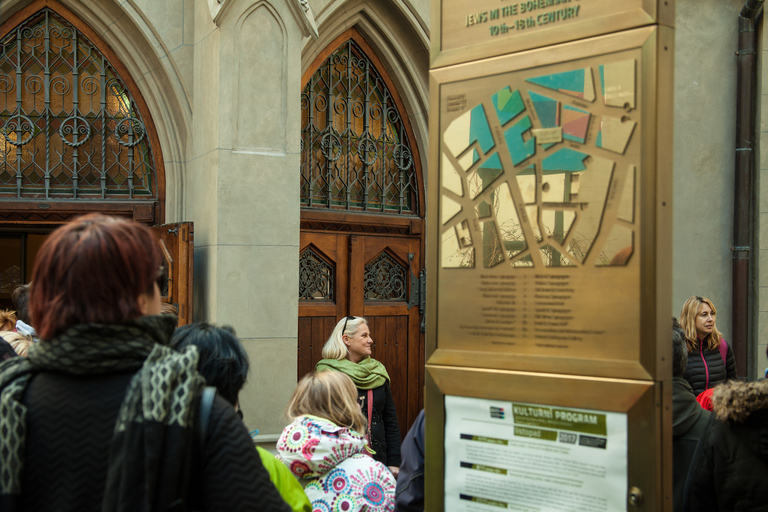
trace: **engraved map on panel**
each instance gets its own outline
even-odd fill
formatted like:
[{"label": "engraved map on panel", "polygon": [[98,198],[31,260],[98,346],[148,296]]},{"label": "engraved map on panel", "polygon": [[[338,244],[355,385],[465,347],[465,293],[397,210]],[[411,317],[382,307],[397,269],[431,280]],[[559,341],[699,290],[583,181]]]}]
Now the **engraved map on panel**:
[{"label": "engraved map on panel", "polygon": [[473,102],[462,101],[462,96],[447,96],[449,120],[442,131],[440,166],[441,267],[447,269],[492,268],[501,265],[524,268],[569,268],[625,266],[634,254],[638,226],[635,217],[639,161],[639,126],[636,58],[598,62],[576,69],[549,71],[543,67],[493,78],[497,87]]}]

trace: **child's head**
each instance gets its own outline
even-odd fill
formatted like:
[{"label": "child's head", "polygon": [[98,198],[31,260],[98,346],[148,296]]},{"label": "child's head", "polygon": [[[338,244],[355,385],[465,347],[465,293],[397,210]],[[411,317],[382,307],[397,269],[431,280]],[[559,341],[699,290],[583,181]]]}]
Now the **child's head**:
[{"label": "child's head", "polygon": [[205,322],[189,324],[176,329],[169,343],[172,348],[179,350],[189,346],[196,346],[199,354],[198,371],[206,380],[207,385],[216,387],[218,392],[233,405],[237,405],[239,393],[245,384],[249,369],[249,359],[242,344],[238,338],[234,329],[230,325],[217,326]]},{"label": "child's head", "polygon": [[292,395],[285,413],[292,419],[305,415],[317,416],[328,420],[340,426],[347,427],[361,434],[365,434],[367,421],[363,415],[357,401],[357,390],[351,379],[345,373],[330,371],[308,373],[300,380]]},{"label": "child's head", "polygon": [[25,357],[27,356],[28,348],[35,344],[32,336],[24,335],[18,332],[12,331],[0,331],[0,337],[10,344],[17,355]]},{"label": "child's head", "polygon": [[17,317],[14,311],[8,310],[0,310],[0,330],[5,331],[10,331],[14,330],[16,325]]}]

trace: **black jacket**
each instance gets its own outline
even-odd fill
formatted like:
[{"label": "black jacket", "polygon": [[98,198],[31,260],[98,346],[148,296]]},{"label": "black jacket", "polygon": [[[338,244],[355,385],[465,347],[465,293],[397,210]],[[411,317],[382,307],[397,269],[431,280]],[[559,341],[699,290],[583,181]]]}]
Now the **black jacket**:
[{"label": "black jacket", "polygon": [[710,411],[703,409],[697,401],[687,381],[680,377],[673,377],[673,484],[674,512],[682,511],[685,485],[691,462],[701,435],[709,420],[711,415]]},{"label": "black jacket", "polygon": [[4,339],[0,337],[0,362],[8,359],[12,357],[17,357],[16,353],[10,344]]},{"label": "black jacket", "polygon": [[425,412],[423,408],[402,443],[402,454],[403,458],[397,480],[396,495],[396,512],[422,512],[424,508],[425,480],[424,476],[425,456]]},{"label": "black jacket", "polygon": [[[373,398],[373,407],[370,426],[371,434],[371,447],[376,452],[372,457],[388,466],[401,466],[401,456],[400,451],[401,441],[397,416],[394,401],[390,390],[389,381],[384,384],[372,390]],[[367,390],[358,389],[358,396],[361,402],[363,415],[368,418]]]},{"label": "black jacket", "polygon": [[757,382],[729,382],[716,388],[713,394],[713,417],[705,429],[693,458],[686,485],[684,511],[700,512],[717,511],[723,512],[732,511],[746,512],[765,511],[768,503],[768,379]]},{"label": "black jacket", "polygon": [[690,384],[694,394],[697,396],[702,392],[720,383],[737,378],[736,372],[735,359],[729,343],[726,358],[727,364],[723,361],[719,349],[709,350],[701,350],[701,342],[698,342],[696,351],[688,354],[688,358],[686,370],[684,376],[685,380]]},{"label": "black jacket", "polygon": [[[111,443],[117,417],[133,372],[118,372],[96,375],[74,375],[51,371],[41,371],[31,377],[22,401],[27,406],[25,459],[21,478],[22,492],[19,497],[18,510],[40,512],[68,511],[101,512],[105,489]],[[186,506],[177,510],[219,510],[251,512],[255,510],[290,511],[271,482],[244,424],[227,401],[217,396],[214,402],[204,442],[197,442],[192,449],[190,478]],[[4,510],[3,499],[8,495],[0,495],[0,510]]]}]

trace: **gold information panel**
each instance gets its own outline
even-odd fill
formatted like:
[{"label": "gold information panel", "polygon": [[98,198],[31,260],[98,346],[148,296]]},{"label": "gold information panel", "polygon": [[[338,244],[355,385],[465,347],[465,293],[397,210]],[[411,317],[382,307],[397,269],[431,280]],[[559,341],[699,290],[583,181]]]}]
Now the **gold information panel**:
[{"label": "gold information panel", "polygon": [[427,395],[426,412],[426,475],[443,475],[430,480],[426,488],[426,510],[481,510],[477,505],[491,505],[506,509],[551,511],[570,510],[610,511],[621,510],[645,511],[671,510],[671,458],[662,455],[671,452],[671,387],[665,382],[598,379],[518,372],[444,367],[428,365],[426,379]]},{"label": "gold information panel", "polygon": [[658,51],[671,63],[671,29],[648,27],[508,57],[432,71],[432,104],[440,106],[432,153],[430,206],[431,225],[441,237],[429,263],[439,292],[435,309],[436,350],[429,363],[644,379],[653,378],[641,362],[641,312],[654,310],[641,289],[642,277],[653,280],[654,221],[643,225],[640,219],[655,219],[654,198],[657,174],[670,169],[659,169],[657,138],[663,122],[655,116]]},{"label": "gold information panel", "polygon": [[433,68],[465,62],[585,38],[656,23],[672,26],[674,22],[674,5],[669,0],[474,0],[444,0],[433,3],[433,17],[438,21],[434,25],[438,29],[432,38],[431,60]]}]

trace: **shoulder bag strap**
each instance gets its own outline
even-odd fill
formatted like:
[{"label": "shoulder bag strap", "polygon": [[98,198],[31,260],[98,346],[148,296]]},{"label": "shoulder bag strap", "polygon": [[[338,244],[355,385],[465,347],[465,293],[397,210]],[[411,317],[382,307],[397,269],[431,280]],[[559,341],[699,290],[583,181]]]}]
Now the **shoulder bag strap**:
[{"label": "shoulder bag strap", "polygon": [[727,371],[727,353],[728,347],[727,342],[723,339],[721,337],[720,341],[719,350],[721,357],[723,361],[726,366],[726,373]]},{"label": "shoulder bag strap", "polygon": [[368,411],[367,417],[368,421],[368,430],[367,434],[369,445],[371,442],[371,421],[372,417],[373,397],[373,392],[371,388],[367,391]]}]

